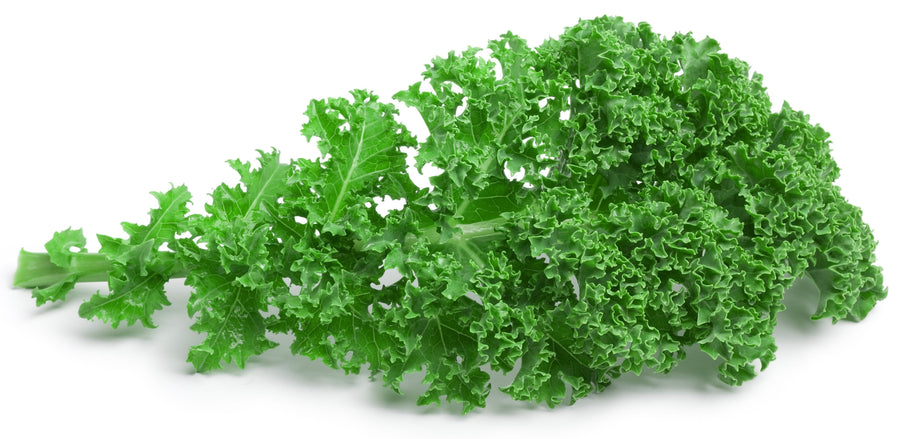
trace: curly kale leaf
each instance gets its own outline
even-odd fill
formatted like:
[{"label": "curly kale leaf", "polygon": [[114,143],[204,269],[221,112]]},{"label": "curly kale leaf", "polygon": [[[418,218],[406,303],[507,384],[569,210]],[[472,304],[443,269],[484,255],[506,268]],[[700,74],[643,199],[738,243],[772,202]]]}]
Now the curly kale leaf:
[{"label": "curly kale leaf", "polygon": [[[477,47],[431,60],[419,82],[393,96],[420,114],[429,133],[417,140],[397,118],[397,108],[368,91],[354,90],[350,97],[311,101],[301,133],[317,144],[322,157],[281,162],[279,152],[260,152],[258,165],[232,160],[241,183],[216,187],[203,215],[188,214],[189,193],[182,186],[156,196],[160,203],[147,226],[124,223],[129,239],[101,237],[101,254],[87,254],[81,230],[59,232],[47,246],[47,256],[22,252],[16,285],[33,287],[37,304],[61,299],[77,283],[108,274],[110,294],[94,296],[80,308],[82,316],[152,326],[151,313],[169,303],[163,291],[166,280],[181,275],[194,290],[187,304],[194,330],[206,336],[187,356],[199,372],[233,363],[242,368],[250,358],[276,346],[270,334],[287,334],[292,352],[354,374],[364,370],[398,393],[405,376],[421,373],[425,387],[418,403],[459,402],[465,412],[485,405],[494,372],[514,375],[500,390],[515,399],[557,405],[604,389],[624,373],[670,372],[694,345],[718,363],[719,379],[734,386],[752,378],[775,358],[774,328],[788,287],[807,276],[820,288],[820,302],[814,318],[862,320],[886,294],[871,230],[834,184],[839,169],[830,156],[828,133],[788,105],[773,113],[760,74],[751,74],[748,64],[721,53],[717,42],[684,34],[661,38],[645,23],[634,25],[614,17],[584,20],[534,48],[510,32],[488,43],[485,54]],[[417,168],[438,167],[429,188],[419,189],[408,176],[407,153],[415,154]],[[403,206],[379,213],[378,204],[391,197]]]},{"label": "curly kale leaf", "polygon": [[79,307],[79,315],[86,319],[99,318],[115,328],[124,320],[130,326],[139,320],[146,327],[155,327],[151,319],[152,313],[171,304],[165,295],[164,286],[167,281],[182,271],[182,266],[167,252],[160,249],[164,245],[175,245],[175,236],[187,230],[188,205],[191,196],[186,187],[178,186],[164,193],[154,192],[153,196],[159,201],[159,208],[151,210],[149,224],[141,225],[125,222],[121,224],[130,238],[124,239],[98,235],[101,245],[100,251],[112,264],[109,274],[109,294],[97,293]]}]

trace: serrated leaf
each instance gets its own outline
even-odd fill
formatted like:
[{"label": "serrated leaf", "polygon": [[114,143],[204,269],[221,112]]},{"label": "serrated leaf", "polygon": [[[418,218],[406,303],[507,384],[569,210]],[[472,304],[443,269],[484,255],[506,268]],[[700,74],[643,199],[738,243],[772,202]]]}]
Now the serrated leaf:
[{"label": "serrated leaf", "polygon": [[165,294],[164,285],[172,277],[181,271],[181,265],[172,254],[160,252],[160,246],[165,243],[175,244],[177,234],[187,230],[190,195],[185,186],[172,187],[168,192],[152,192],[160,206],[150,211],[150,221],[146,226],[126,222],[121,225],[130,236],[126,239],[97,235],[102,246],[100,251],[112,264],[109,276],[109,294],[103,294],[98,292],[80,306],[78,315],[87,319],[97,318],[116,328],[123,322],[130,326],[139,321],[147,328],[155,327],[151,317],[153,313],[171,304]]},{"label": "serrated leaf", "polygon": [[86,246],[86,240],[81,229],[69,229],[54,233],[53,238],[44,245],[52,263],[61,267],[68,267],[71,263],[72,248],[76,250],[74,253],[83,253],[87,251]]},{"label": "serrated leaf", "polygon": [[[68,229],[54,233],[53,237],[45,245],[50,262],[63,270],[72,270],[72,254],[77,253],[86,253],[86,240],[81,229]],[[71,273],[62,280],[48,286],[34,288],[32,294],[37,306],[41,306],[48,302],[64,300],[66,296],[74,287],[81,277],[75,273]]]},{"label": "serrated leaf", "polygon": [[[392,105],[379,103],[376,96],[369,92],[357,90],[353,94],[353,103],[343,98],[312,101],[305,114],[310,118],[301,131],[307,139],[318,138],[318,146],[325,159],[325,167],[321,170],[320,179],[312,183],[320,197],[320,206],[310,210],[311,220],[321,224],[334,233],[340,234],[343,227],[337,224],[348,219],[347,206],[358,197],[354,193],[364,189],[366,194],[362,201],[371,201],[374,196],[390,195],[399,198],[414,187],[406,175],[405,155],[399,147],[414,145],[414,141],[406,128],[393,120],[397,111]],[[386,185],[393,181],[396,185]]]},{"label": "serrated leaf", "polygon": [[242,369],[250,357],[261,353],[278,345],[265,337],[266,331],[265,321],[260,312],[260,308],[264,305],[259,293],[224,276],[198,274],[190,276],[186,282],[196,289],[189,300],[190,308],[197,317],[196,322],[190,327],[194,331],[207,334],[202,343],[191,348],[188,355],[188,361],[192,363],[197,371],[202,372],[222,368],[224,364],[233,363]]},{"label": "serrated leaf", "polygon": [[164,275],[154,274],[127,278],[128,274],[120,275],[111,275],[109,281],[110,293],[106,295],[97,293],[79,307],[79,316],[86,319],[92,319],[96,318],[109,324],[116,329],[123,321],[130,326],[140,321],[144,327],[151,328],[156,327],[151,317],[153,313],[171,304],[165,295],[164,286],[168,279]]},{"label": "serrated leaf", "polygon": [[[189,193],[182,186],[154,195],[159,203],[146,226],[123,222],[128,238],[99,235],[101,254],[85,254],[82,232],[69,229],[54,236],[45,255],[22,252],[14,283],[32,288],[38,304],[63,298],[76,282],[109,275],[110,294],[94,296],[79,309],[83,317],[153,326],[152,313],[168,304],[163,284],[176,275],[195,289],[186,306],[204,340],[189,350],[188,359],[199,372],[217,369],[231,363],[243,368],[250,358],[275,346],[266,333],[293,334],[291,351],[353,374],[367,369],[397,393],[408,374],[425,373],[419,404],[460,403],[464,413],[483,406],[491,387],[489,370],[516,374],[503,390],[515,399],[556,406],[601,390],[623,373],[669,372],[686,356],[685,348],[694,345],[718,363],[719,380],[734,386],[752,378],[775,358],[774,330],[787,288],[804,275],[819,287],[820,301],[813,318],[861,320],[886,296],[881,269],[875,263],[875,240],[859,209],[849,204],[834,184],[839,171],[829,152],[828,133],[787,104],[774,113],[761,79],[745,62],[723,55],[717,42],[680,33],[667,38],[615,16],[582,21],[535,47],[509,32],[486,45],[432,59],[419,82],[394,96],[420,114],[428,131],[419,143],[397,119],[397,109],[367,91],[353,90],[350,97],[311,101],[301,133],[317,142],[322,157],[280,163],[278,151],[261,152],[257,162],[230,161],[241,183],[216,187],[203,215],[188,215]],[[418,189],[406,170],[407,151],[419,169],[437,168],[431,187]],[[389,197],[406,203],[384,214],[377,205]]]}]

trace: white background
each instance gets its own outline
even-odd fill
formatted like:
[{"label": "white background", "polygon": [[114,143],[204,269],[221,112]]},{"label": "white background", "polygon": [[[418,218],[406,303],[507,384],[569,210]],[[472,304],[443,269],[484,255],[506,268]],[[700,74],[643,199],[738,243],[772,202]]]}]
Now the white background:
[{"label": "white background", "polygon": [[[154,201],[148,193],[185,182],[196,196],[198,211],[212,187],[235,178],[224,162],[232,158],[252,159],[257,148],[277,147],[286,157],[314,155],[298,131],[309,99],[345,95],[351,88],[369,88],[385,98],[413,83],[433,56],[484,44],[509,29],[536,45],[581,19],[607,14],[648,22],[663,36],[682,30],[715,37],[727,54],[746,60],[761,73],[777,106],[785,99],[832,133],[833,153],[843,170],[839,183],[846,198],[862,208],[880,243],[877,253],[887,284],[897,289],[900,242],[897,223],[897,36],[887,2],[737,2],[490,2],[483,0],[423,4],[328,2],[328,6],[258,2],[244,4],[181,2],[3,2],[0,8],[0,230],[0,406],[0,437],[178,437],[193,433],[219,437],[279,433],[285,436],[495,437],[612,437],[616,436],[779,437],[788,432],[825,436],[887,437],[897,432],[898,298],[890,296],[862,323],[809,322],[815,299],[811,291],[800,291],[787,299],[790,310],[779,316],[777,360],[757,378],[733,390],[716,384],[712,363],[695,353],[669,376],[625,377],[604,392],[555,410],[515,402],[496,390],[485,408],[462,418],[458,406],[416,407],[414,392],[402,398],[363,377],[347,376],[301,357],[292,357],[284,344],[247,366],[198,376],[184,360],[189,346],[198,342],[184,308],[188,289],[173,283],[170,296],[174,305],[157,314],[159,329],[129,328],[116,330],[78,318],[77,308],[98,286],[79,287],[66,303],[36,309],[28,291],[9,288],[19,247],[38,251],[53,232],[70,226],[120,236],[119,221],[143,222]],[[418,121],[405,110],[403,120],[416,130]]]}]

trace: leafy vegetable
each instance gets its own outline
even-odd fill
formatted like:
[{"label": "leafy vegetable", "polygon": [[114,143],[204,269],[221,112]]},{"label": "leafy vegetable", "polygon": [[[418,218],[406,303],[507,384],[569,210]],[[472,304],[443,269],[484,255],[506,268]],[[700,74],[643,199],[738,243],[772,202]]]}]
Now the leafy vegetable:
[{"label": "leafy vegetable", "polygon": [[[735,385],[751,378],[775,358],[773,331],[786,289],[804,275],[812,279],[821,291],[816,318],[861,320],[886,295],[870,229],[833,184],[839,170],[829,153],[828,133],[788,105],[773,114],[760,74],[750,74],[748,64],[720,53],[716,41],[679,33],[668,39],[655,35],[647,24],[632,25],[616,17],[582,21],[535,48],[509,32],[488,44],[489,59],[474,48],[431,61],[419,82],[393,97],[421,114],[430,135],[417,141],[397,118],[397,108],[366,91],[309,103],[302,134],[318,143],[322,158],[281,161],[278,151],[261,152],[257,165],[232,160],[241,184],[216,187],[204,214],[189,214],[190,193],[182,186],[155,195],[159,203],[146,225],[123,223],[128,239],[100,236],[100,253],[88,253],[80,229],[56,233],[43,254],[22,251],[15,285],[33,288],[37,305],[62,299],[77,282],[109,279],[109,292],[96,294],[80,306],[81,317],[153,327],[152,313],[170,304],[163,289],[169,278],[184,277],[193,290],[187,307],[205,341],[190,349],[188,359],[199,372],[237,365],[275,346],[269,334],[292,334],[291,351],[354,374],[366,369],[398,393],[405,375],[425,370],[420,404],[460,401],[465,411],[484,406],[493,371],[515,374],[510,385],[499,389],[514,398],[556,405],[603,389],[623,373],[668,372],[685,356],[685,347],[695,345],[719,363],[719,379]],[[429,188],[418,188],[409,177],[406,156],[414,153],[419,170],[428,165],[441,169]],[[388,197],[404,205],[381,215],[375,208]]]}]

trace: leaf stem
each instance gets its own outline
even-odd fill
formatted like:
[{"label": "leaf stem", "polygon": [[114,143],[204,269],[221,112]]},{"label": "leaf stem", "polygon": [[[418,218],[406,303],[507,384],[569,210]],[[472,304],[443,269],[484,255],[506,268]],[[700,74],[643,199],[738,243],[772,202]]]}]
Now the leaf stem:
[{"label": "leaf stem", "polygon": [[[22,249],[19,254],[16,271],[13,277],[13,286],[19,288],[41,288],[48,287],[68,279],[71,275],[75,275],[77,282],[107,282],[114,264],[103,254],[97,253],[72,253],[70,263],[65,267],[54,264],[47,253],[37,252],[29,252]],[[159,258],[166,261],[175,259],[175,253],[169,252],[159,252]],[[187,270],[181,270],[167,276],[171,278],[183,278],[187,276]]]},{"label": "leaf stem", "polygon": [[[19,254],[17,267],[13,279],[13,286],[19,288],[45,288],[64,281],[74,274],[79,282],[106,282],[113,265],[103,253],[72,253],[69,266],[65,267],[54,264],[47,253],[39,252],[30,252],[23,249]],[[449,244],[462,247],[469,252],[474,251],[467,245],[491,240],[503,235],[495,229],[505,222],[500,218],[453,226],[456,230],[448,241],[433,226],[422,231],[419,239],[424,239],[434,245]],[[177,257],[173,252],[160,252],[158,256],[163,259]],[[183,278],[187,276],[187,271],[173,273],[169,278]],[[356,248],[361,249],[365,247],[362,243],[357,243]],[[471,254],[477,261],[477,255]]]},{"label": "leaf stem", "polygon": [[52,263],[48,254],[29,252],[22,249],[19,254],[17,269],[13,278],[13,286],[21,288],[47,287],[66,280],[71,274],[76,274],[79,282],[85,282],[106,281],[112,265],[106,256],[98,253],[72,253],[69,269]]}]

